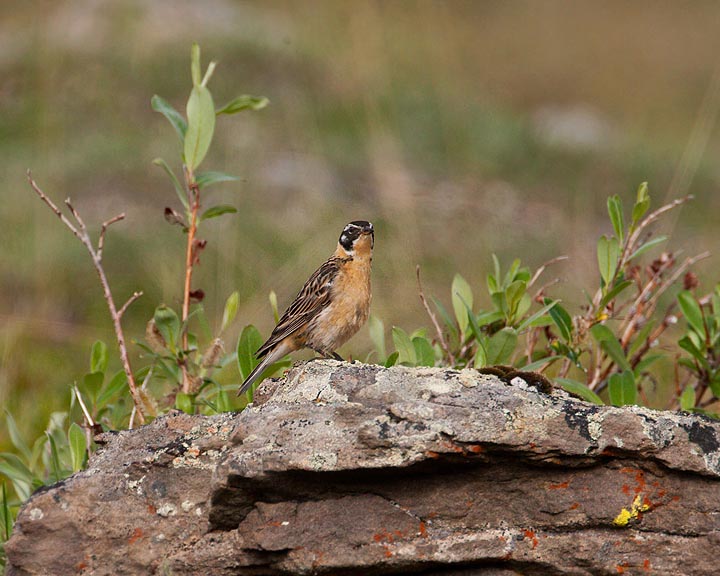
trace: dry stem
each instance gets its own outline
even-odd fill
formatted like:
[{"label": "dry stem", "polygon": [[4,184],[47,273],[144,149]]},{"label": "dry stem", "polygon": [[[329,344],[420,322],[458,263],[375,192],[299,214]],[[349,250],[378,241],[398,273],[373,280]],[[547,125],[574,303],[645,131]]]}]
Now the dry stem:
[{"label": "dry stem", "polygon": [[122,364],[127,377],[128,385],[134,404],[138,411],[138,416],[141,424],[145,422],[141,401],[130,365],[124,334],[121,323],[122,315],[130,304],[140,296],[143,292],[136,292],[118,312],[102,263],[102,251],[105,233],[110,225],[124,218],[123,214],[114,217],[103,223],[97,249],[93,244],[83,220],[67,198],[65,203],[76,222],[76,226],[67,218],[49,197],[44,194],[32,177],[30,169],[27,173],[28,180],[32,188],[43,202],[54,212],[71,232],[79,239],[89,252],[103,289],[104,296],[112,319]]},{"label": "dry stem", "polygon": [[420,276],[420,266],[416,265],[416,274],[418,285],[420,299],[434,326],[437,334],[440,345],[447,355],[451,365],[454,365],[455,361],[454,357],[445,338],[442,330],[435,315],[432,311],[428,304],[423,291]]}]

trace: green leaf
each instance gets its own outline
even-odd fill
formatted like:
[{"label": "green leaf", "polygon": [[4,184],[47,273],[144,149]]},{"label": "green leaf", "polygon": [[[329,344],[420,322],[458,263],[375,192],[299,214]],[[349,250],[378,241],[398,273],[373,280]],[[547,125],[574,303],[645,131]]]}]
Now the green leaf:
[{"label": "green leaf", "polygon": [[609,398],[612,405],[619,406],[636,404],[637,396],[637,389],[634,376],[631,370],[625,370],[625,372],[612,374],[609,379],[608,387]]},{"label": "green leaf", "polygon": [[412,339],[412,343],[414,347],[418,366],[426,366],[430,367],[435,365],[435,355],[432,346],[428,340],[423,337],[417,336]]},{"label": "green leaf", "polygon": [[16,455],[9,453],[0,453],[0,473],[10,479],[19,498],[24,501],[29,498],[33,490],[38,483],[35,476],[25,464]]},{"label": "green leaf", "polygon": [[180,392],[176,394],[175,407],[176,408],[188,414],[194,414],[194,404],[192,395]]},{"label": "green leaf", "polygon": [[415,350],[415,348],[409,336],[401,327],[393,326],[391,333],[392,335],[393,342],[398,353],[398,363],[414,366],[417,361]]},{"label": "green leaf", "polygon": [[234,291],[227,299],[224,308],[220,331],[222,332],[232,323],[236,316],[238,310],[239,300],[239,291]]},{"label": "green leaf", "polygon": [[535,371],[549,364],[550,363],[563,358],[563,356],[557,355],[552,355],[537,360],[526,365],[518,370],[525,371]]},{"label": "green leaf", "polygon": [[[480,311],[477,316],[474,317],[474,321],[477,327],[480,328],[487,326],[505,318],[502,312],[496,311]],[[472,318],[470,318],[472,325]]]},{"label": "green leaf", "polygon": [[720,397],[720,374],[716,373],[712,378],[709,383],[710,388],[715,397]]},{"label": "green leaf", "polygon": [[194,86],[199,86],[201,83],[201,75],[200,52],[200,48],[198,43],[193,42],[191,49],[191,75],[192,81]]},{"label": "green leaf", "polygon": [[620,244],[622,244],[624,239],[624,220],[622,203],[618,195],[615,195],[608,198],[607,205],[609,216],[616,236]]},{"label": "green leaf", "polygon": [[87,392],[94,402],[102,387],[104,379],[104,372],[92,372],[84,375],[83,377],[82,384],[83,390]]},{"label": "green leaf", "polygon": [[680,396],[680,406],[681,410],[686,411],[691,411],[695,407],[696,399],[696,391],[692,385],[688,384],[685,388]]},{"label": "green leaf", "polygon": [[204,159],[211,143],[215,125],[215,119],[214,106],[211,93],[205,86],[195,85],[192,90],[187,106],[188,126],[184,141],[184,158],[189,170],[194,171]]},{"label": "green leaf", "polygon": [[601,398],[584,384],[575,380],[564,378],[557,378],[553,380],[562,386],[562,388],[569,392],[577,395],[588,401],[602,406],[604,403]]},{"label": "green leaf", "polygon": [[495,288],[490,292],[499,291],[501,287],[500,285],[501,279],[501,269],[499,260],[494,252],[492,255],[494,276],[493,277],[493,281]]},{"label": "green leaf", "polygon": [[590,328],[590,332],[593,337],[601,346],[618,367],[627,371],[632,370],[620,343],[617,338],[607,326],[597,323]]},{"label": "green leaf", "polygon": [[628,258],[628,262],[643,254],[655,246],[667,240],[667,236],[662,235],[648,241],[643,244],[632,253]]},{"label": "green leaf", "polygon": [[434,297],[431,297],[433,302],[441,316],[448,330],[452,334],[457,335],[457,329],[453,320],[446,309],[441,302]]},{"label": "green leaf", "polygon": [[488,337],[483,337],[485,338],[478,339],[478,343],[476,352],[473,363],[474,368],[480,368],[484,367],[488,365],[488,358],[487,345]]},{"label": "green leaf", "polygon": [[490,337],[487,350],[487,361],[489,365],[507,364],[516,347],[518,339],[516,330],[510,327],[505,327]]},{"label": "green leaf", "polygon": [[520,259],[515,259],[508,270],[503,281],[503,287],[509,287],[516,279],[516,275],[520,267],[521,262]]},{"label": "green leaf", "polygon": [[155,325],[162,336],[170,351],[175,354],[177,350],[177,344],[180,338],[181,322],[175,311],[166,305],[161,305],[156,308],[154,315]]},{"label": "green leaf", "polygon": [[127,382],[127,377],[124,371],[120,369],[102,390],[98,396],[96,402],[96,407],[101,410],[109,401],[126,388]]},{"label": "green leaf", "polygon": [[635,354],[647,340],[649,337],[651,332],[654,327],[656,322],[654,320],[650,320],[642,327],[628,347],[627,356],[628,358],[632,358]]},{"label": "green leaf", "polygon": [[230,412],[233,408],[230,398],[226,390],[220,388],[215,399],[217,412]]},{"label": "green leaf", "polygon": [[384,323],[376,315],[370,315],[368,322],[368,326],[370,337],[379,356],[382,359],[386,358],[386,345],[384,327]]},{"label": "green leaf", "polygon": [[705,370],[709,370],[710,367],[707,359],[700,350],[693,342],[691,338],[687,334],[678,341],[678,345],[685,350],[691,354],[700,364]]},{"label": "green leaf", "polygon": [[0,523],[2,528],[2,532],[0,532],[0,560],[2,560],[3,543],[9,539],[12,531],[13,523],[12,515],[9,506],[5,483],[3,482],[0,489]]},{"label": "green leaf", "polygon": [[518,332],[522,331],[526,328],[532,325],[537,320],[549,311],[561,301],[557,300],[553,300],[548,302],[539,310],[527,318],[520,324],[517,327]]},{"label": "green leaf", "polygon": [[253,369],[259,364],[259,360],[255,356],[256,352],[263,345],[263,340],[258,330],[252,325],[248,325],[243,329],[238,341],[237,350],[237,358],[238,366],[242,379],[245,380]]},{"label": "green leaf", "polygon": [[514,317],[517,311],[522,298],[525,295],[527,286],[525,281],[515,280],[509,284],[505,290],[506,299],[507,299],[510,320]]},{"label": "green leaf", "polygon": [[469,322],[468,315],[468,309],[472,310],[473,304],[473,297],[472,290],[469,284],[460,274],[456,274],[452,283],[452,304],[459,329],[461,334],[465,334],[467,330]]},{"label": "green leaf", "polygon": [[18,452],[20,452],[28,461],[32,455],[29,447],[23,439],[15,420],[9,411],[10,410],[5,409],[6,423],[9,435],[12,443]]},{"label": "green leaf", "polygon": [[612,282],[615,276],[620,254],[618,241],[616,237],[608,238],[604,235],[598,240],[597,249],[597,256],[600,273],[605,286],[609,286]]},{"label": "green leaf", "polygon": [[607,292],[600,302],[598,309],[602,311],[611,301],[612,301],[618,296],[627,288],[633,284],[633,282],[629,280],[625,280],[615,284],[611,290]]},{"label": "green leaf", "polygon": [[72,461],[72,468],[74,473],[81,470],[84,466],[87,453],[86,444],[86,437],[84,431],[77,423],[73,422],[68,429],[68,440]]},{"label": "green leaf", "polygon": [[665,359],[667,355],[660,353],[653,354],[648,354],[643,357],[636,365],[633,371],[636,375],[636,377],[640,377],[641,374],[649,368],[651,364],[652,364],[658,360]]},{"label": "green leaf", "polygon": [[218,182],[229,181],[235,181],[239,178],[219,171],[204,171],[195,175],[195,181],[200,189],[204,188]]},{"label": "green leaf", "polygon": [[565,343],[570,343],[572,336],[572,320],[569,314],[558,302],[546,297],[543,302],[546,306],[551,303],[555,305],[547,310],[553,321],[559,329],[561,337]]},{"label": "green leaf", "polygon": [[632,219],[633,227],[637,224],[647,211],[650,205],[650,198],[648,192],[648,186],[647,182],[642,182],[637,191],[636,201],[632,213]]},{"label": "green leaf", "polygon": [[210,219],[215,218],[228,213],[236,213],[237,209],[235,207],[228,205],[217,205],[210,208],[203,213],[200,218],[201,221]]},{"label": "green leaf", "polygon": [[278,305],[277,296],[274,290],[270,290],[268,297],[273,314],[274,320],[276,324],[278,323],[280,318]]},{"label": "green leaf", "polygon": [[396,351],[389,355],[384,365],[387,368],[394,366],[397,362],[399,357],[399,353]]},{"label": "green leaf", "polygon": [[689,290],[683,290],[678,294],[677,299],[683,314],[689,324],[696,333],[700,336],[702,340],[705,340],[706,334],[705,324],[702,309],[694,296]]},{"label": "green leaf", "polygon": [[50,462],[53,480],[55,482],[59,481],[64,477],[60,462],[59,452],[56,441],[52,434],[46,430],[46,435],[48,439],[50,448]]},{"label": "green leaf", "polygon": [[151,106],[153,110],[162,114],[168,120],[179,136],[181,141],[184,141],[185,136],[187,129],[187,123],[180,113],[171,105],[165,100],[158,95],[154,95],[151,100]]},{"label": "green leaf", "polygon": [[162,168],[170,178],[172,182],[177,195],[186,211],[190,210],[187,194],[185,190],[176,176],[168,164],[161,158],[157,158],[152,161],[153,164]]},{"label": "green leaf", "polygon": [[107,368],[108,357],[107,356],[107,346],[103,341],[97,340],[93,345],[91,351],[90,372],[105,372]]},{"label": "green leaf", "polygon": [[268,98],[248,95],[241,95],[232,100],[216,111],[216,115],[225,114],[234,114],[244,110],[260,110],[266,107],[269,103]]}]

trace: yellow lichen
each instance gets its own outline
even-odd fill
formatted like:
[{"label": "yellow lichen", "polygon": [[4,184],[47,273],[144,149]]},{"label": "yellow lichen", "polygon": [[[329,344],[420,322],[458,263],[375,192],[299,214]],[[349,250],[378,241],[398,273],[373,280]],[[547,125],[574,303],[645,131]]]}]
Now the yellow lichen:
[{"label": "yellow lichen", "polygon": [[647,511],[651,507],[647,504],[644,504],[641,494],[637,494],[631,506],[630,510],[623,508],[616,518],[613,520],[613,524],[620,527],[626,527],[630,520],[638,518],[639,513]]}]

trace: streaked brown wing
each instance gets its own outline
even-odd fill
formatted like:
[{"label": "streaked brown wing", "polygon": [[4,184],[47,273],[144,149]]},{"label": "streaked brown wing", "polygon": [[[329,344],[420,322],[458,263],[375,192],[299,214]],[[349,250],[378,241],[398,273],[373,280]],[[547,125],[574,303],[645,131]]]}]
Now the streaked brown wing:
[{"label": "streaked brown wing", "polygon": [[332,284],[343,260],[341,258],[333,257],[321,265],[310,277],[291,304],[282,316],[268,339],[257,351],[256,357],[260,358],[267,354],[275,345],[305,326],[326,307],[329,302]]}]

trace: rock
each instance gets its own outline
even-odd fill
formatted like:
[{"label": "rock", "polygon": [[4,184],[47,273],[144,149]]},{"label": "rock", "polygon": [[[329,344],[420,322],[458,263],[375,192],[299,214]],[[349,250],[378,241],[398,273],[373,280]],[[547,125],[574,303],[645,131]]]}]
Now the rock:
[{"label": "rock", "polygon": [[89,469],[34,495],[23,507],[8,545],[9,574],[163,574],[182,575],[395,574],[508,576],[512,574],[713,574],[716,566],[715,547],[720,541],[720,423],[700,416],[630,407],[602,407],[580,401],[558,390],[546,395],[516,377],[511,383],[470,370],[373,366],[316,360],[294,367],[283,380],[266,381],[256,393],[255,404],[241,413],[202,418],[173,413],[139,429],[116,434],[92,460]]}]

